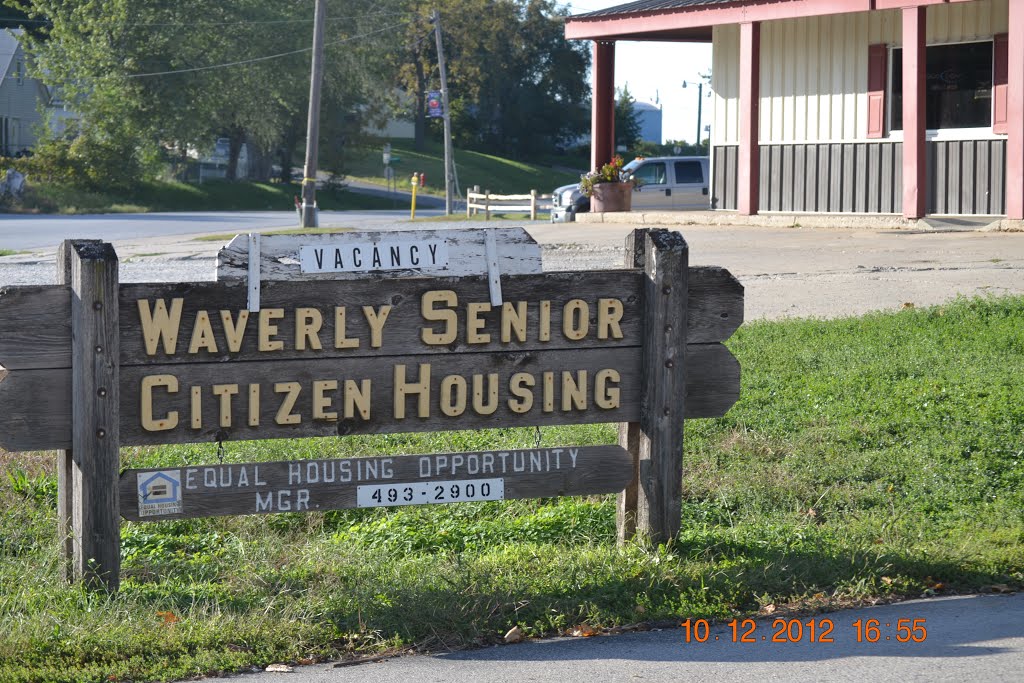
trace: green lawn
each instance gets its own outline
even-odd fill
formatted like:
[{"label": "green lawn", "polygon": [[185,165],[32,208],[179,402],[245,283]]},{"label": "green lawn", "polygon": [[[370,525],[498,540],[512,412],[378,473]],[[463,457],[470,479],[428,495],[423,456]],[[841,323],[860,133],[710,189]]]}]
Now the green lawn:
[{"label": "green lawn", "polygon": [[[0,676],[5,681],[114,681],[182,678],[280,661],[299,662],[414,645],[426,649],[493,643],[514,624],[534,635],[551,634],[584,622],[600,627],[689,617],[719,619],[792,610],[824,610],[900,597],[1021,588],[1024,575],[1024,297],[959,301],[945,306],[831,321],[764,322],[744,325],[729,343],[743,365],[742,399],[724,418],[687,422],[682,530],[676,542],[656,549],[614,543],[614,500],[610,496],[226,518],[123,525],[123,583],[117,596],[92,595],[63,583],[56,542],[54,457],[48,453],[0,455]],[[226,447],[229,462],[531,447],[533,430],[504,429],[491,431],[236,443]],[[125,467],[213,462],[215,445],[123,449]],[[614,443],[614,425],[544,428],[543,445]]]},{"label": "green lawn", "polygon": [[[19,210],[61,214],[191,211],[231,211],[294,210],[294,196],[301,192],[298,184],[287,185],[276,183],[210,181],[202,184],[171,182],[144,182],[131,192],[121,193],[107,193],[91,192],[59,186],[39,186],[31,189]],[[324,188],[317,191],[317,203],[322,210],[368,210],[393,208],[392,201],[334,188]]]},{"label": "green lawn", "polygon": [[[535,189],[541,194],[550,193],[555,187],[578,181],[580,174],[557,171],[548,166],[520,162],[472,151],[455,150],[455,161],[459,184],[463,195],[475,184],[496,194],[520,194]],[[409,140],[406,144],[392,144],[392,155],[400,157],[401,161],[393,165],[401,189],[408,189],[413,172],[427,172],[426,191],[433,194],[444,194],[443,149],[439,143],[428,143],[423,152],[416,152]],[[347,164],[345,172],[352,177],[384,185],[381,148],[376,147],[353,153]]]}]

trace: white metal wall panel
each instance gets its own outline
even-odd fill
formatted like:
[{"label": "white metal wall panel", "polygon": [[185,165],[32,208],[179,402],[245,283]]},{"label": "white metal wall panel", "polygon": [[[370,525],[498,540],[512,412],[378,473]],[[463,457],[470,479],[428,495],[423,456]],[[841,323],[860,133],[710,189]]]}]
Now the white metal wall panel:
[{"label": "white metal wall panel", "polygon": [[[867,134],[867,61],[869,44],[901,45],[901,18],[899,9],[873,12],[764,22],[761,31],[761,75],[760,144],[811,142],[863,141]],[[980,0],[928,6],[927,39],[930,44],[986,39],[1008,30],[1008,0]],[[713,34],[713,79],[715,116],[712,133],[714,145],[738,144],[739,31],[737,26],[717,26]]]},{"label": "white metal wall panel", "polygon": [[712,141],[714,145],[738,143],[739,45],[739,27],[735,25],[714,26],[712,51],[713,65],[712,73],[713,105]]}]

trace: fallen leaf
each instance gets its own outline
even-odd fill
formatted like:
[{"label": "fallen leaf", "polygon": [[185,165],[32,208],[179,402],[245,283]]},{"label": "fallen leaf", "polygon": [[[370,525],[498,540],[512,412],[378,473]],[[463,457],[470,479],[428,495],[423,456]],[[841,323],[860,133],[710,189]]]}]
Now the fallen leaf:
[{"label": "fallen leaf", "polygon": [[521,642],[525,639],[525,635],[521,628],[517,626],[515,626],[506,633],[504,637],[504,642],[507,644],[512,644]]},{"label": "fallen leaf", "polygon": [[598,631],[585,622],[572,629],[571,635],[575,637],[591,637],[597,635]]},{"label": "fallen leaf", "polygon": [[635,611],[639,614],[643,614],[647,611],[643,605],[638,605],[635,607]]},{"label": "fallen leaf", "polygon": [[910,302],[907,302],[903,303],[901,308],[904,309],[914,309],[915,307],[914,303]]},{"label": "fallen leaf", "polygon": [[297,661],[298,664],[303,666],[310,665],[315,663],[315,660],[307,658],[299,658]]},{"label": "fallen leaf", "polygon": [[776,608],[775,604],[771,603],[766,605],[762,608],[762,612],[766,614],[771,614],[775,612]]},{"label": "fallen leaf", "polygon": [[155,614],[162,619],[165,626],[173,624],[178,622],[179,618],[171,611],[159,611]]},{"label": "fallen leaf", "polygon": [[293,667],[283,664],[271,664],[267,666],[265,670],[266,672],[289,673],[293,672]]},{"label": "fallen leaf", "polygon": [[886,576],[882,576],[881,581],[886,585],[892,585],[894,581],[895,580],[890,577]]}]

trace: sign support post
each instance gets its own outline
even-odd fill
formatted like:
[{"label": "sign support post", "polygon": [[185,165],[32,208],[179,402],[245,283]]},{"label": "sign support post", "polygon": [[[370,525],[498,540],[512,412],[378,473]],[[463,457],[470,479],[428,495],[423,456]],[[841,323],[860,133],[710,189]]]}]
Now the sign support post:
[{"label": "sign support post", "polygon": [[[72,361],[72,443],[71,456],[71,536],[73,543],[72,575],[92,587],[116,591],[119,585],[120,523],[118,486],[119,472],[119,363],[120,357],[118,259],[111,244],[92,241],[67,241],[63,249],[70,276],[71,293]],[[58,496],[62,506],[68,501],[66,463],[59,467],[64,485]],[[66,511],[60,516],[66,521]]]},{"label": "sign support post", "polygon": [[653,230],[640,229],[633,232],[627,242],[627,265],[630,258],[645,274],[645,328],[641,376],[645,381],[639,422],[620,424],[619,441],[634,456],[636,479],[619,495],[617,509],[617,534],[620,544],[636,533],[653,543],[664,543],[679,532],[681,521],[681,492],[684,409],[686,394],[685,351],[686,345],[688,293],[688,246],[680,234],[661,229]]}]

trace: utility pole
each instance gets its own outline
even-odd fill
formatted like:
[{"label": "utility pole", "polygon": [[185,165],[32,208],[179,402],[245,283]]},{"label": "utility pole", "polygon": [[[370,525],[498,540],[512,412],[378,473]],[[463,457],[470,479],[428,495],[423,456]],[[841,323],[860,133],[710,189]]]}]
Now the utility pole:
[{"label": "utility pole", "polygon": [[702,107],[703,95],[702,97],[703,82],[698,82],[698,100],[697,123],[697,132],[696,143],[697,149],[696,153],[700,154],[702,127]]},{"label": "utility pole", "polygon": [[326,0],[315,0],[315,14],[309,104],[307,124],[307,134],[306,153],[302,186],[301,228],[318,227],[318,217],[315,203],[316,179],[318,168],[318,154],[319,120],[321,96],[321,87],[323,72],[323,35],[326,16]]},{"label": "utility pole", "polygon": [[441,27],[439,11],[434,8],[431,19],[434,26],[440,76],[444,131],[445,201],[446,215],[452,215],[453,191],[453,156],[449,98],[445,58],[443,49]]}]

